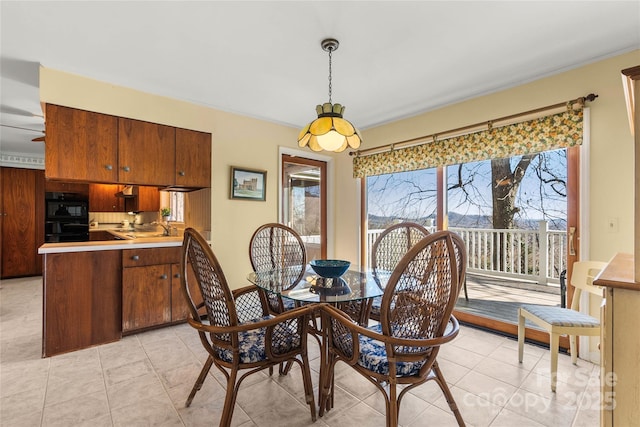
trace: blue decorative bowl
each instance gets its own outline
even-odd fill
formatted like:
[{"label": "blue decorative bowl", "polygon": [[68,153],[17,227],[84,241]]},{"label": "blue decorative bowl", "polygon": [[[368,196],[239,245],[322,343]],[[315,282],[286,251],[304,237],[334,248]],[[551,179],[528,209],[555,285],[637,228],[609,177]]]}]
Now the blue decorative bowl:
[{"label": "blue decorative bowl", "polygon": [[342,276],[348,269],[350,265],[350,261],[340,260],[311,260],[310,265],[315,272],[320,276],[326,278],[333,278]]}]

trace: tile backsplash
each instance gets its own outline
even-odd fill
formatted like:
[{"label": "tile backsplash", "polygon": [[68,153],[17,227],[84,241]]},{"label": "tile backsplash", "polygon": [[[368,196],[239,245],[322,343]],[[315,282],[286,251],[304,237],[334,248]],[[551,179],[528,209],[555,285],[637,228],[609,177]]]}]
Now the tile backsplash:
[{"label": "tile backsplash", "polygon": [[127,220],[133,223],[137,216],[138,222],[136,223],[147,224],[156,221],[160,221],[161,219],[158,212],[142,212],[136,215],[131,215],[125,212],[90,212],[89,218],[91,222],[97,222],[101,225],[112,224],[120,224],[123,220]]}]

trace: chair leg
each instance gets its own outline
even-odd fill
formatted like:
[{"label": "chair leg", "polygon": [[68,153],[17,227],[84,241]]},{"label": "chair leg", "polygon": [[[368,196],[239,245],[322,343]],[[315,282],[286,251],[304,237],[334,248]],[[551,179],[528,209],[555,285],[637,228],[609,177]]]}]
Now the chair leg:
[{"label": "chair leg", "polygon": [[523,360],[523,355],[525,335],[525,319],[521,311],[521,307],[518,311],[518,360],[521,364]]},{"label": "chair leg", "polygon": [[212,356],[209,356],[202,369],[189,395],[185,404],[185,407],[189,407],[196,393],[200,390],[207,375],[208,374],[213,363],[213,359]]},{"label": "chair leg", "polygon": [[459,409],[450,390],[447,385],[446,381],[436,361],[432,368],[435,374],[435,378],[434,379],[441,389],[445,397],[450,408],[454,415],[459,426],[462,427],[466,426]]},{"label": "chair leg", "polygon": [[233,368],[231,371],[227,381],[226,395],[219,427],[230,427],[236,399],[236,391],[237,369]]},{"label": "chair leg", "polygon": [[393,382],[389,384],[389,398],[387,406],[387,427],[398,427],[399,419],[399,407],[397,399],[397,385]]},{"label": "chair leg", "polygon": [[550,333],[550,344],[551,360],[550,364],[551,380],[551,388],[552,392],[556,392],[557,376],[558,353],[559,349],[559,334],[555,333]]},{"label": "chair leg", "polygon": [[[313,392],[313,385],[311,377],[308,357],[305,353],[302,357],[302,370],[303,382],[305,393],[305,400],[310,406],[312,421],[315,422],[317,418],[316,411],[316,407],[315,400]],[[293,362],[289,361],[289,366]]]},{"label": "chair leg", "polygon": [[466,276],[463,284],[465,299],[468,303],[469,300],[467,288],[467,281]]},{"label": "chair leg", "polygon": [[577,352],[576,339],[576,335],[570,335],[569,337],[570,343],[571,362],[575,365],[577,364]]}]

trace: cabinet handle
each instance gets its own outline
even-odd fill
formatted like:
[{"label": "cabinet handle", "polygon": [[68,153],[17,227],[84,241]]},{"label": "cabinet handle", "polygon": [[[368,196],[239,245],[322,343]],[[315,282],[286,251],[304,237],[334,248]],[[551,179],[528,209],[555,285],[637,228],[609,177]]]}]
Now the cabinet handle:
[{"label": "cabinet handle", "polygon": [[112,171],[113,167],[111,164],[107,164],[106,166],[105,164],[105,169],[110,171],[111,169]]},{"label": "cabinet handle", "polygon": [[185,176],[185,171],[179,171],[179,175],[183,177]]},{"label": "cabinet handle", "polygon": [[164,280],[167,279],[168,276],[165,274],[164,274],[160,276],[160,279]]},{"label": "cabinet handle", "polygon": [[181,277],[180,273],[176,273],[174,277],[176,278],[180,278]]},{"label": "cabinet handle", "polygon": [[135,261],[139,260],[139,256],[138,255],[134,255],[130,258]]},{"label": "cabinet handle", "polygon": [[130,167],[128,166],[123,166],[123,168],[122,168],[124,172],[128,172],[130,171]]}]

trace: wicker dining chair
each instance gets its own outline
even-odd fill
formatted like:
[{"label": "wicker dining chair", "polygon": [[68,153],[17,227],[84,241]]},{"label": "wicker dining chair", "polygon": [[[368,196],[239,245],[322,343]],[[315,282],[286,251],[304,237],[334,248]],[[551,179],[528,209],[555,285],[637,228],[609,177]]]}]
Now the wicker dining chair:
[{"label": "wicker dining chair", "polygon": [[[269,314],[266,300],[261,296],[257,287],[251,286],[231,291],[221,268],[211,248],[200,234],[191,227],[184,231],[181,263],[182,273],[181,278],[182,290],[188,303],[190,314],[187,322],[197,330],[202,344],[209,355],[187,399],[185,406],[189,407],[197,392],[201,387],[212,365],[216,366],[226,378],[226,396],[219,426],[230,426],[237,394],[241,383],[246,377],[261,370],[286,362],[296,362],[301,368],[306,402],[310,408],[312,421],[316,421],[316,410],[307,352],[306,337],[311,307],[296,308],[274,316]],[[188,262],[193,268],[193,272],[203,298],[207,316],[201,316],[191,294],[186,271]]]},{"label": "wicker dining chair", "polygon": [[385,396],[387,427],[397,427],[401,399],[410,390],[430,380],[435,380],[441,389],[459,425],[464,425],[463,419],[437,362],[438,348],[454,339],[459,331],[459,325],[452,312],[462,285],[466,263],[466,254],[463,241],[458,235],[449,231],[441,231],[430,234],[415,244],[398,263],[392,273],[382,298],[380,323],[368,329],[358,325],[342,312],[331,305],[321,306],[329,325],[329,362],[323,373],[323,387],[321,391],[320,416],[329,406],[333,384],[333,371],[337,361],[345,362],[375,385]]},{"label": "wicker dining chair", "polygon": [[[429,231],[421,225],[413,222],[402,222],[391,226],[385,229],[378,237],[373,244],[371,252],[371,267],[375,276],[380,271],[392,272],[398,263],[413,245],[429,234]],[[373,320],[380,321],[380,309],[382,297],[375,297],[370,302],[370,306],[368,317]]]},{"label": "wicker dining chair", "polygon": [[[306,250],[303,242],[299,234],[289,227],[278,223],[268,223],[259,227],[251,237],[249,247],[249,256],[252,267],[256,273],[279,269],[289,269],[289,283],[280,284],[285,288],[289,285],[294,286],[302,279],[306,266]],[[269,293],[262,291],[269,304],[269,308],[272,314],[277,314],[294,308],[294,303],[291,299],[283,298],[275,293]]]}]

